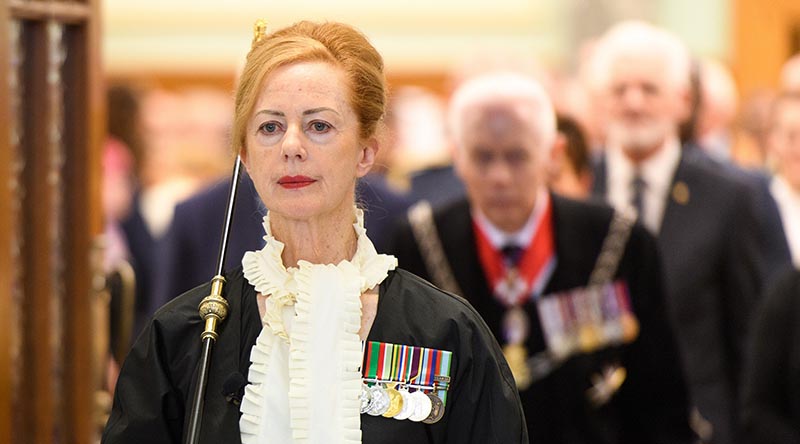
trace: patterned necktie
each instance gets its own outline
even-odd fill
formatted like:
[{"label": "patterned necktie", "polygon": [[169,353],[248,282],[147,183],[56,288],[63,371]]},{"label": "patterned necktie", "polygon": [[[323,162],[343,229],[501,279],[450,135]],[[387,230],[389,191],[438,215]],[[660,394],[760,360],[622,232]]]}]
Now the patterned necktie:
[{"label": "patterned necktie", "polygon": [[634,177],[631,183],[632,192],[631,205],[635,208],[637,215],[640,220],[644,217],[644,212],[645,208],[644,203],[644,192],[646,187],[646,183],[638,172]]}]

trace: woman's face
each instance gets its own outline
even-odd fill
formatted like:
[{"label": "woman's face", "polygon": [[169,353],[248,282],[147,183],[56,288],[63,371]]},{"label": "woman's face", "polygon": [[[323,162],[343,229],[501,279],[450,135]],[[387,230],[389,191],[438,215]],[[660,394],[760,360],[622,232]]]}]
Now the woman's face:
[{"label": "woman's face", "polygon": [[355,179],[365,175],[372,165],[377,147],[376,140],[362,141],[359,137],[359,121],[348,100],[350,90],[344,71],[326,62],[301,62],[279,68],[266,78],[247,126],[246,140],[242,158],[266,207],[273,213],[292,219],[308,220],[329,214],[341,214],[342,208],[353,206]]}]

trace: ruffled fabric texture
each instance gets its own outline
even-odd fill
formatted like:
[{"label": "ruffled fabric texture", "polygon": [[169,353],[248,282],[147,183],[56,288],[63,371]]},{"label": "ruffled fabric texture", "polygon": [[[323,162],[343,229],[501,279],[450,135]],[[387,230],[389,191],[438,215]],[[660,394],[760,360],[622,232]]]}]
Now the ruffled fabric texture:
[{"label": "ruffled fabric texture", "polygon": [[304,444],[309,443],[361,443],[359,392],[361,388],[360,366],[362,361],[361,344],[358,334],[361,323],[361,294],[382,282],[397,265],[396,257],[377,253],[363,226],[363,211],[356,209],[357,251],[352,259],[338,264],[314,264],[301,260],[296,267],[284,268],[281,257],[285,245],[272,236],[268,216],[264,216],[265,246],[262,250],[246,253],[242,262],[245,277],[261,295],[267,295],[262,329],[251,351],[251,365],[241,407],[240,429],[243,444],[251,444],[267,442]]}]

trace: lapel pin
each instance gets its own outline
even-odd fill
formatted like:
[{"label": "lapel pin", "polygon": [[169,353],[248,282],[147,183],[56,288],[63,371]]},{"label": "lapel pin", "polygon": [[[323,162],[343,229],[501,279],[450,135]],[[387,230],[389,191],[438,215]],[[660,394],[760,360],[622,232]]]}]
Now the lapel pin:
[{"label": "lapel pin", "polygon": [[688,185],[684,181],[679,181],[673,186],[672,193],[672,197],[675,202],[679,204],[684,205],[688,204],[690,198],[690,194]]}]

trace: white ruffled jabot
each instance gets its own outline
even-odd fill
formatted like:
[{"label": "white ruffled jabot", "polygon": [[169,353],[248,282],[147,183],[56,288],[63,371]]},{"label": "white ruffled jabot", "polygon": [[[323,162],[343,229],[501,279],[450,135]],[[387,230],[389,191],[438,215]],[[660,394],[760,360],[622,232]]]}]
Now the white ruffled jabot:
[{"label": "white ruffled jabot", "polygon": [[258,251],[246,253],[242,259],[244,276],[259,294],[266,295],[263,328],[251,350],[249,380],[241,405],[240,431],[243,444],[265,443],[361,443],[360,404],[361,376],[359,370],[362,360],[361,342],[358,334],[361,324],[361,294],[382,282],[397,265],[396,257],[377,253],[363,226],[363,211],[356,209],[357,250],[351,261],[342,261],[338,264],[315,264],[300,260],[297,267],[285,268],[281,258],[284,244],[272,237],[268,215],[264,217],[265,247]]}]

